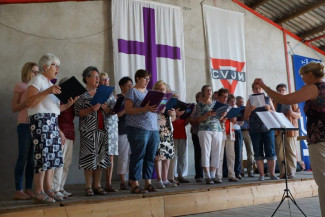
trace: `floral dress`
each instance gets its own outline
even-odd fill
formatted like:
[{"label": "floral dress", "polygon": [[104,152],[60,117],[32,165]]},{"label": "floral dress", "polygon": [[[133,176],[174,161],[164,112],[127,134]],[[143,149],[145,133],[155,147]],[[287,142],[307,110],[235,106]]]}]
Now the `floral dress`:
[{"label": "floral dress", "polygon": [[[112,114],[114,115],[108,115],[107,118],[108,139],[108,151],[109,155],[118,155],[118,115],[116,114]],[[114,95],[112,94],[107,101],[108,105],[112,110],[116,102],[116,99]]]},{"label": "floral dress", "polygon": [[160,141],[156,152],[156,156],[155,160],[165,160],[174,158],[174,144],[172,130],[171,120],[169,115],[166,115],[162,113],[161,112],[158,116],[159,128]]}]

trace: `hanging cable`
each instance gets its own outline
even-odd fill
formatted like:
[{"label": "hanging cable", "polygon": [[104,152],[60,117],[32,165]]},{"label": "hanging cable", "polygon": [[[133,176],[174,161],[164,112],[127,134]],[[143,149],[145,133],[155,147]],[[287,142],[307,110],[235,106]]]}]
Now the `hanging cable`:
[{"label": "hanging cable", "polygon": [[89,37],[97,35],[102,33],[108,31],[108,29],[111,27],[108,27],[103,30],[102,31],[87,35],[83,36],[67,38],[58,38],[43,36],[26,32],[23,31],[7,25],[2,23],[0,23],[0,25],[12,30],[28,35],[36,37],[41,38],[52,40],[69,40],[80,39]]}]

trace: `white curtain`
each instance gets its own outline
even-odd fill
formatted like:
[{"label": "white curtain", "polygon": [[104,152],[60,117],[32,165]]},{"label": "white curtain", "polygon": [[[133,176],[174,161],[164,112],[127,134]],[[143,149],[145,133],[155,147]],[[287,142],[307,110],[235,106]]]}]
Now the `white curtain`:
[{"label": "white curtain", "polygon": [[134,81],[134,75],[137,69],[148,69],[152,74],[152,78],[149,84],[149,89],[158,80],[164,80],[171,88],[171,89],[178,92],[181,99],[185,101],[186,95],[184,48],[183,13],[180,7],[164,4],[145,1],[129,0],[113,0],[112,9],[113,31],[114,70],[115,74],[115,80],[117,81],[124,76],[130,76]]}]

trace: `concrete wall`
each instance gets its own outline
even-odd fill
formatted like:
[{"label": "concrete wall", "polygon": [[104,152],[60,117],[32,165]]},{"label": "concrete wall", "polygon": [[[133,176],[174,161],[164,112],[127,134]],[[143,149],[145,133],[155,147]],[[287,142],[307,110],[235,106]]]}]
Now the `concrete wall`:
[{"label": "concrete wall", "polygon": [[[1,66],[0,81],[2,102],[0,106],[2,113],[0,117],[1,125],[0,143],[2,148],[0,155],[2,170],[0,177],[1,186],[13,188],[14,184],[14,167],[17,155],[16,114],[11,114],[11,103],[13,86],[20,78],[20,71],[24,63],[28,61],[36,61],[45,53],[53,53],[61,59],[61,70],[58,78],[75,75],[80,81],[82,70],[89,65],[95,65],[102,71],[108,72],[114,83],[113,74],[111,14],[110,10],[111,0],[107,1],[69,2],[54,3],[0,5],[0,62]],[[250,86],[255,77],[263,77],[269,85],[273,87],[278,83],[287,81],[283,40],[282,32],[229,0],[206,0],[206,4],[226,9],[245,13],[245,27],[247,66],[247,92],[251,93]],[[185,50],[188,101],[194,101],[194,96],[203,84],[210,82],[204,37],[201,7],[198,0],[156,0],[162,2],[189,8],[189,10],[184,10]],[[75,183],[83,183],[83,173],[77,167],[79,147],[79,134],[77,130],[78,121],[76,120],[76,127],[77,137],[74,148],[73,161],[67,182],[70,184]],[[296,48],[295,54],[318,58],[317,54],[303,44]],[[189,139],[189,158],[193,159],[193,153],[192,143]],[[194,174],[193,161],[189,160],[189,174]],[[289,37],[288,38],[292,45],[297,45],[297,41]]]}]

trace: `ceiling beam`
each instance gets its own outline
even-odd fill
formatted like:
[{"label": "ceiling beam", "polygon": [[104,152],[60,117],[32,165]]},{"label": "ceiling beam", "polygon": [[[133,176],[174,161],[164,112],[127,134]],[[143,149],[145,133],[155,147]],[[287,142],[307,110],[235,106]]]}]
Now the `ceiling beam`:
[{"label": "ceiling beam", "polygon": [[303,32],[297,35],[301,38],[304,39],[308,37],[319,33],[325,31],[325,24],[324,24],[320,26],[310,30]]},{"label": "ceiling beam", "polygon": [[319,49],[323,50],[325,53],[325,46],[320,46]]},{"label": "ceiling beam", "polygon": [[310,3],[310,4],[297,10],[290,14],[279,19],[275,20],[275,22],[281,25],[283,23],[291,19],[295,19],[294,18],[306,13],[319,7],[325,4],[325,0],[319,0],[316,2]]},{"label": "ceiling beam", "polygon": [[256,8],[268,2],[269,1],[271,0],[256,0],[255,2],[249,5],[248,6],[253,9],[255,10]]}]

